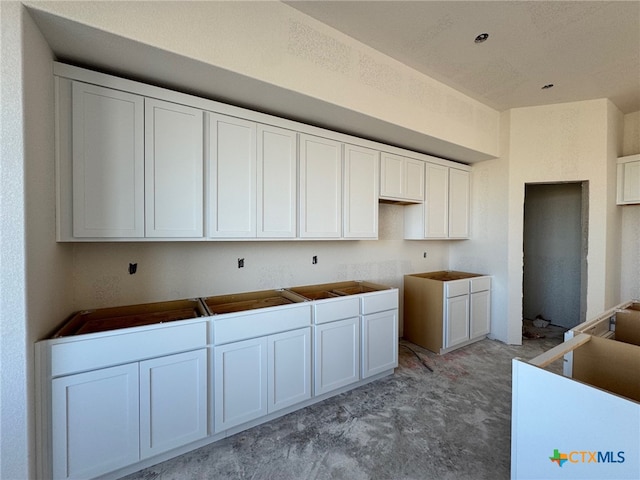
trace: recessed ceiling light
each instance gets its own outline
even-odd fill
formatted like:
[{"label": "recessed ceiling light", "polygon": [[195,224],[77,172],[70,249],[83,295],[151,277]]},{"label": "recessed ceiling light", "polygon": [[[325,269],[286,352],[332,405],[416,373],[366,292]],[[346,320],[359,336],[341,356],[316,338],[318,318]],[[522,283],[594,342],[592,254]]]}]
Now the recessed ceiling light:
[{"label": "recessed ceiling light", "polygon": [[474,42],[477,43],[482,43],[486,41],[488,39],[489,35],[488,33],[482,33],[475,38]]},{"label": "recessed ceiling light", "polygon": [[542,87],[540,88],[545,89],[549,89],[553,87],[555,85],[553,84],[547,84]]}]

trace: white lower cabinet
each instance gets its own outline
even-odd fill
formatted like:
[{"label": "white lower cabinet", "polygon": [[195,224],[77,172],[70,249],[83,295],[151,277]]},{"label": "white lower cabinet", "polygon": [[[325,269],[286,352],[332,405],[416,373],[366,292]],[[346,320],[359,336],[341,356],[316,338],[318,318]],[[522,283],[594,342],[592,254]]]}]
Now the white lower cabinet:
[{"label": "white lower cabinet", "polygon": [[52,382],[52,414],[53,478],[91,478],[113,471],[149,457],[206,437],[207,433],[207,375],[206,348],[178,354],[56,378]]},{"label": "white lower cabinet", "polygon": [[397,309],[362,316],[361,326],[362,348],[361,376],[363,379],[394,368],[398,366],[398,313]]},{"label": "white lower cabinet", "polygon": [[267,337],[262,337],[214,347],[214,361],[215,431],[219,432],[267,414]]},{"label": "white lower cabinet", "polygon": [[445,348],[450,348],[460,344],[470,339],[469,333],[470,331],[469,321],[470,317],[469,312],[469,294],[467,294],[446,299],[445,322]]},{"label": "white lower cabinet", "polygon": [[268,399],[267,404],[268,414],[311,398],[311,328],[307,327],[302,329],[273,335],[268,338]]},{"label": "white lower cabinet", "polygon": [[315,376],[314,395],[320,395],[358,381],[360,377],[360,325],[359,316],[314,326],[314,354]]},{"label": "white lower cabinet", "polygon": [[52,382],[52,435],[53,479],[77,479],[92,478],[139,461],[139,375],[137,363],[123,365],[56,378]]},{"label": "white lower cabinet", "polygon": [[194,351],[171,355],[140,362],[140,457],[146,458],[203,438],[207,436],[207,353],[206,348]]},{"label": "white lower cabinet", "polygon": [[490,319],[491,301],[490,290],[482,290],[484,291],[472,292],[470,296],[470,337],[475,338],[486,335],[490,333]]},{"label": "white lower cabinet", "polygon": [[214,395],[215,399],[215,431],[220,432],[255,419],[305,400],[311,398],[310,327],[295,330],[218,346],[214,347],[215,377]]}]

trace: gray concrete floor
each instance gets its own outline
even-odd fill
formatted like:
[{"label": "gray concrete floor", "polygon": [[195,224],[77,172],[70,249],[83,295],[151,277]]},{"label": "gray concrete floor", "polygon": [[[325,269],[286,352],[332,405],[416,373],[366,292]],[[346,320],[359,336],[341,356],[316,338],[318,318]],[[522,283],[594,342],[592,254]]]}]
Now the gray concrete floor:
[{"label": "gray concrete floor", "polygon": [[[510,473],[511,358],[531,359],[562,341],[562,329],[551,329],[540,339],[525,339],[522,346],[511,346],[487,339],[442,356],[438,356],[405,341],[400,341],[399,366],[394,375],[314,405],[181,456],[125,477],[129,480],[218,479],[290,480],[313,479],[456,480],[509,479]],[[409,348],[415,351],[433,371],[426,368]]]}]

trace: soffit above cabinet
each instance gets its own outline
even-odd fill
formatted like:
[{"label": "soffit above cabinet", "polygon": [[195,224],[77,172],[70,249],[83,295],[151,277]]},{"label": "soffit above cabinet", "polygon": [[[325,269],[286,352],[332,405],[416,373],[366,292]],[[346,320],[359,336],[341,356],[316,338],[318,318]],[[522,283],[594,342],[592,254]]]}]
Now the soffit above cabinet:
[{"label": "soffit above cabinet", "polygon": [[324,128],[451,160],[469,164],[495,158],[492,154],[463,146],[332,103],[254,78],[153,46],[107,32],[36,8],[41,6],[32,4],[28,11],[40,29],[58,61],[64,62],[123,77],[259,111]]}]

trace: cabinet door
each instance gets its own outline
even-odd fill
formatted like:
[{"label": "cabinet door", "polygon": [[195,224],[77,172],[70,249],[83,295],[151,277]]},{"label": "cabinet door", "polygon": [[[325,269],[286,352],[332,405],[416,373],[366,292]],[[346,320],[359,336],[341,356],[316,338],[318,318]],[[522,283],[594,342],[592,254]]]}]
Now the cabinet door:
[{"label": "cabinet door", "polygon": [[636,160],[627,160],[627,157],[624,157],[626,161],[617,163],[617,204],[627,204],[640,203],[640,155],[635,155],[630,158],[639,158]]},{"label": "cabinet door", "polygon": [[92,478],[139,461],[139,412],[138,363],[125,365],[57,378],[52,381],[52,427],[53,477],[65,479],[78,478]]},{"label": "cabinet door", "polygon": [[309,326],[305,328],[269,336],[268,341],[268,371],[269,375],[268,388],[268,412],[270,413],[295,404],[311,398],[311,330]]},{"label": "cabinet door", "polygon": [[469,238],[469,206],[470,184],[470,176],[469,172],[451,168],[449,171],[449,216],[448,221],[449,227],[448,236],[451,238]]},{"label": "cabinet door", "polygon": [[73,237],[113,238],[120,237],[144,237],[144,102],[143,97],[73,81],[72,88],[72,165],[73,187]]},{"label": "cabinet door", "polygon": [[426,185],[424,209],[424,216],[425,238],[447,238],[449,233],[449,216],[448,212],[449,198],[449,168],[441,165],[427,163],[425,166],[426,172]]},{"label": "cabinet door", "polygon": [[374,150],[345,144],[344,153],[344,222],[343,237],[348,238],[378,238],[378,217],[379,153]]},{"label": "cabinet door", "polygon": [[490,291],[487,290],[471,294],[470,307],[470,338],[474,338],[486,335],[490,332]]},{"label": "cabinet door", "polygon": [[445,326],[445,348],[449,348],[470,339],[469,324],[469,294],[446,299]]},{"label": "cabinet door", "polygon": [[187,444],[207,436],[207,353],[206,348],[194,351],[157,358],[140,363],[140,448],[141,458],[146,458]]},{"label": "cabinet door", "polygon": [[383,312],[362,316],[362,377],[363,379],[385,371],[397,367],[398,363],[398,328],[397,309]]},{"label": "cabinet door", "polygon": [[256,124],[245,120],[209,113],[209,135],[210,141],[209,164],[209,202],[211,214],[209,220],[209,237],[234,237],[239,238],[256,236]]},{"label": "cabinet door", "polygon": [[263,238],[295,238],[297,233],[297,136],[296,132],[265,125],[258,125],[257,198],[257,236]]},{"label": "cabinet door", "polygon": [[405,171],[404,188],[404,198],[411,200],[423,201],[425,197],[424,193],[425,166],[425,162],[407,158],[405,161],[404,173]]},{"label": "cabinet door", "polygon": [[403,198],[405,187],[405,158],[383,152],[381,155],[380,168],[380,197],[385,198],[398,199]]},{"label": "cabinet door", "polygon": [[337,142],[323,138],[300,134],[300,238],[339,238],[342,233],[342,145]]},{"label": "cabinet door", "polygon": [[265,415],[267,414],[267,338],[263,337],[214,347],[214,354],[215,384],[214,393],[215,429],[216,433]]},{"label": "cabinet door", "polygon": [[314,339],[314,371],[315,375],[314,390],[314,395],[320,395],[358,381],[360,376],[360,338],[359,317],[347,319],[315,326]]},{"label": "cabinet door", "polygon": [[153,99],[145,99],[145,221],[147,237],[174,237],[195,238],[203,236],[203,112],[193,108]]}]

